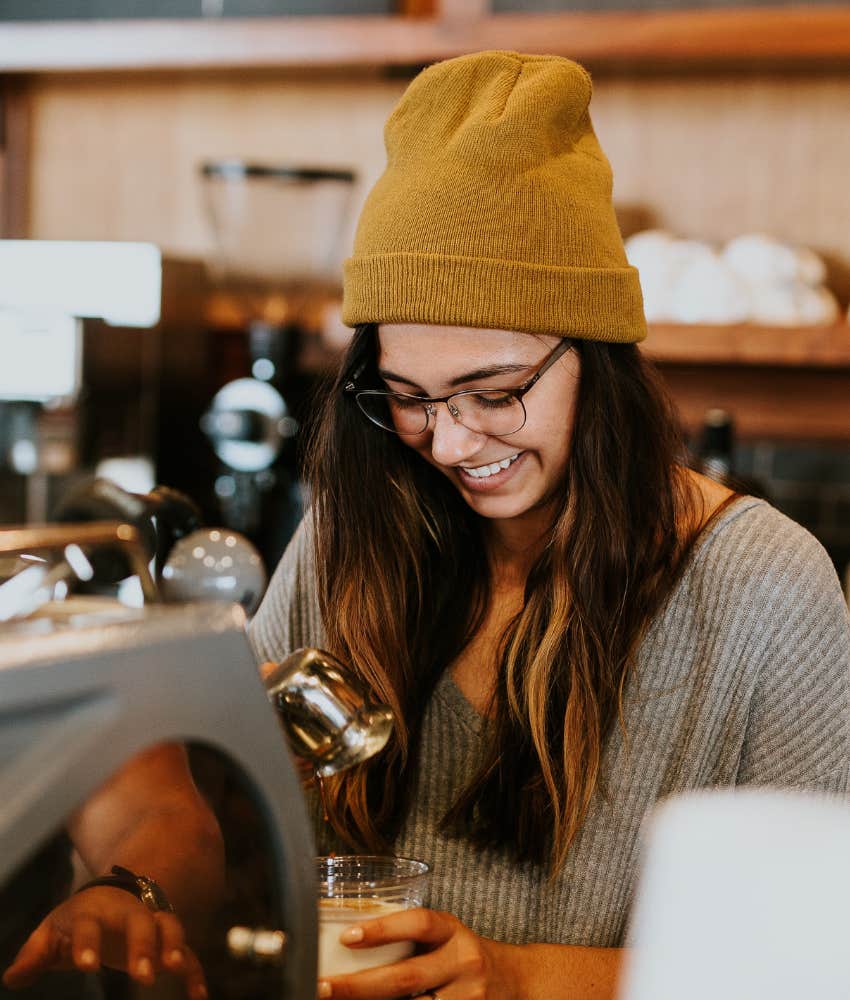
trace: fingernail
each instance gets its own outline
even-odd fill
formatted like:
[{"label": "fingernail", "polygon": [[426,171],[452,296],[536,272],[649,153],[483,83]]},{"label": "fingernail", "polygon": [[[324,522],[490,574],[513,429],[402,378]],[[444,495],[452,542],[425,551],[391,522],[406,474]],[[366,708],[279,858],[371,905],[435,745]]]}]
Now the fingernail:
[{"label": "fingernail", "polygon": [[320,980],[318,983],[318,996],[324,1000],[332,996],[332,988],[330,983],[324,980]]},{"label": "fingernail", "polygon": [[95,951],[90,948],[86,948],[80,953],[79,960],[80,964],[89,967],[95,966],[97,962],[97,956]]},{"label": "fingernail", "polygon": [[151,977],[153,973],[153,967],[149,958],[140,958],[136,964],[136,971],[137,975],[146,978]]},{"label": "fingernail", "polygon": [[358,926],[353,926],[344,930],[340,936],[340,941],[345,944],[349,944],[361,942],[364,938],[364,932],[362,928]]},{"label": "fingernail", "polygon": [[206,1000],[208,995],[206,987],[202,984],[198,984],[192,988],[191,993],[193,1000]]},{"label": "fingernail", "polygon": [[182,963],[184,958],[184,954],[182,950],[178,949],[174,949],[168,953],[168,962],[173,965]]}]

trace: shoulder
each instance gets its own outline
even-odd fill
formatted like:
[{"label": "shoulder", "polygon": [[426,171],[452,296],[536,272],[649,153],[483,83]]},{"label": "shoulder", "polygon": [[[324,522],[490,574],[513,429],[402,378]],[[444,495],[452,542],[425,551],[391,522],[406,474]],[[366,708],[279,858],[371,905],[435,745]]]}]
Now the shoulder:
[{"label": "shoulder", "polygon": [[762,500],[746,497],[737,499],[704,530],[672,603],[680,614],[675,623],[690,626],[696,645],[710,660],[714,685],[726,686],[746,701],[747,720],[738,776],[739,783],[784,784],[846,792],[850,772],[850,618],[835,568],[821,544],[808,531]]},{"label": "shoulder", "polygon": [[759,672],[766,663],[769,674],[784,675],[793,683],[809,670],[820,676],[832,675],[838,683],[845,684],[850,673],[850,619],[837,573],[825,549],[810,533],[764,501],[746,497],[735,499],[704,531],[696,545],[682,579],[672,593],[663,624],[686,628],[719,654],[730,669],[743,662]]},{"label": "shoulder", "polygon": [[807,604],[824,596],[843,605],[840,584],[834,566],[820,542],[807,530],[764,501],[749,497],[740,497],[710,522],[695,545],[688,570],[693,582],[704,588],[745,589],[754,601],[759,595],[764,602],[771,603],[807,598]]}]

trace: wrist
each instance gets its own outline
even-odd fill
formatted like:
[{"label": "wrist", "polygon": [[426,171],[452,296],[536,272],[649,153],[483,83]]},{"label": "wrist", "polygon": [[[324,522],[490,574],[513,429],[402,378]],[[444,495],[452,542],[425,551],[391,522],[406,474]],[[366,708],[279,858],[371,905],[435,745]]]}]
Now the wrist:
[{"label": "wrist", "polygon": [[490,940],[487,941],[496,980],[500,986],[499,1000],[523,1000],[532,995],[528,990],[527,975],[527,958],[528,946],[516,945]]},{"label": "wrist", "polygon": [[77,892],[81,892],[95,887],[108,887],[125,891],[133,895],[151,912],[174,912],[173,907],[161,886],[154,880],[145,875],[141,875],[120,866],[114,865],[109,874],[98,877],[84,884]]}]

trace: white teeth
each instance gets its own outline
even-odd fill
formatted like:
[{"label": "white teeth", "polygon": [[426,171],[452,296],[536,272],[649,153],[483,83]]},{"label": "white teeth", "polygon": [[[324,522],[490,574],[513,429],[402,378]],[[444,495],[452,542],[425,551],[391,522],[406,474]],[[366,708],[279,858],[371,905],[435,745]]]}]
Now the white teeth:
[{"label": "white teeth", "polygon": [[521,453],[516,454],[501,460],[499,462],[475,468],[464,468],[463,471],[474,478],[486,478],[497,473],[506,468],[516,460]]}]

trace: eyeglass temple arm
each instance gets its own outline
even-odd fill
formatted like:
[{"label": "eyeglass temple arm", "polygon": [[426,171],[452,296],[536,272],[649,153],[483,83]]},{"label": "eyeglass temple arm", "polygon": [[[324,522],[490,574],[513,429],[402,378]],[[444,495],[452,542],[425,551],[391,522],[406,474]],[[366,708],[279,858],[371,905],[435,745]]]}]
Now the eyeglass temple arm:
[{"label": "eyeglass temple arm", "polygon": [[523,395],[530,390],[548,369],[568,350],[573,347],[573,343],[571,339],[567,338],[563,338],[560,344],[556,346],[538,371],[522,386],[521,391]]}]

